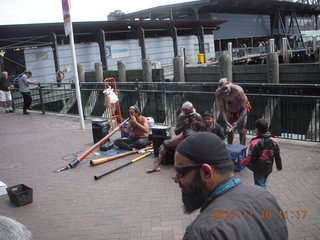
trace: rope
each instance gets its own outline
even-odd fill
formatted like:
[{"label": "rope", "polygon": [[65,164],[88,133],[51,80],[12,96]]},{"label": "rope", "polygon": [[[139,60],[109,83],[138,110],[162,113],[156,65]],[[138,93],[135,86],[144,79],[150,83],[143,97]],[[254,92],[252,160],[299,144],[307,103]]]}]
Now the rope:
[{"label": "rope", "polygon": [[15,46],[19,44],[28,42],[38,39],[46,37],[47,36],[39,36],[41,37],[36,37],[28,40],[16,43],[2,47],[0,48],[3,49],[10,47]]},{"label": "rope", "polygon": [[[40,62],[41,60],[42,62],[42,59],[48,55],[51,51],[49,51],[44,55],[37,61],[28,68],[28,70],[32,70],[33,66]],[[25,70],[25,71],[18,75],[18,77],[17,77],[13,80],[14,82],[22,76],[27,70]],[[24,67],[26,67],[25,65]]]},{"label": "rope", "polygon": [[9,58],[4,56],[3,57],[3,58],[8,60],[20,66],[25,67],[26,67],[26,66]]}]

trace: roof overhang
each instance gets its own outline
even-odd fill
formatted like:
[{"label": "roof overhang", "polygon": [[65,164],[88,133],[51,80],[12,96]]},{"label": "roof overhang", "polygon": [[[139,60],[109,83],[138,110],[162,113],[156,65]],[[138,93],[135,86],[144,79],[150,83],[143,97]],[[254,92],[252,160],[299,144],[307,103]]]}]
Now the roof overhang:
[{"label": "roof overhang", "polygon": [[198,1],[194,1],[177,4],[165,5],[131,13],[117,16],[120,20],[131,19],[146,19],[150,18],[155,19],[175,19],[185,18],[187,17],[191,18],[195,16],[195,10],[200,14],[213,13],[230,13],[247,14],[270,15],[274,14],[278,10],[290,13],[290,12],[295,11],[299,17],[299,15],[320,15],[320,6],[295,2],[272,0],[203,0]]},{"label": "roof overhang", "polygon": [[[137,38],[135,33],[138,28],[143,28],[145,33],[145,37],[163,36],[169,36],[170,34],[169,30],[174,26],[177,30],[179,35],[193,35],[195,27],[202,26],[207,34],[208,33],[219,28],[219,25],[227,21],[219,20],[173,20],[153,21],[149,21],[110,21],[88,22],[74,22],[73,27],[75,42],[91,42],[96,41],[96,36],[99,31],[103,30],[106,34],[106,40],[133,39]],[[0,48],[3,48],[16,42],[29,42],[38,43],[39,45],[44,44],[49,41],[48,36],[53,32],[57,35],[58,39],[68,41],[68,39],[64,34],[64,27],[63,23],[46,23],[42,24],[5,25],[0,25]]]}]

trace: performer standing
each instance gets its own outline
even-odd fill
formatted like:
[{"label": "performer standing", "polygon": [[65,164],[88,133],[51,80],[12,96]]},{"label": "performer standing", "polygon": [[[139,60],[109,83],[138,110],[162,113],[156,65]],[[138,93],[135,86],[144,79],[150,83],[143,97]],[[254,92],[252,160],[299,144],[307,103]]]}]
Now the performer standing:
[{"label": "performer standing", "polygon": [[243,89],[239,86],[230,82],[227,78],[223,78],[218,83],[219,87],[216,91],[216,99],[220,107],[220,110],[226,123],[227,129],[227,140],[228,144],[232,144],[234,137],[234,129],[238,129],[240,140],[240,144],[245,145],[246,143],[246,130],[247,114],[249,110],[250,112],[251,106],[248,101]]}]

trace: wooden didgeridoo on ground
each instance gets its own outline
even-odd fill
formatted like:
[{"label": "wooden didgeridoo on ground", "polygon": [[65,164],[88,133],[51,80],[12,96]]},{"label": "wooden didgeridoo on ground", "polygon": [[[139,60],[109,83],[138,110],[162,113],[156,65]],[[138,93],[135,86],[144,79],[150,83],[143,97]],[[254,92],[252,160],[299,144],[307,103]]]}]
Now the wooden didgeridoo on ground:
[{"label": "wooden didgeridoo on ground", "polygon": [[147,147],[145,148],[139,149],[127,152],[113,156],[109,157],[106,157],[98,159],[92,160],[90,161],[90,165],[93,166],[100,164],[117,159],[125,156],[140,152],[140,151],[144,152],[142,151],[146,151],[154,148],[150,147]]},{"label": "wooden didgeridoo on ground", "polygon": [[131,119],[129,118],[128,118],[118,126],[109,134],[103,138],[95,144],[78,158],[79,159],[76,159],[70,163],[69,164],[70,167],[73,168],[77,165],[84,159],[92,152],[98,147],[102,144],[114,134],[126,123]]},{"label": "wooden didgeridoo on ground", "polygon": [[122,168],[129,165],[142,159],[152,154],[152,152],[149,152],[139,157],[134,159],[129,162],[124,164],[109,171],[100,175],[97,175],[93,177],[95,178],[93,179],[98,180],[104,176],[109,174]]}]

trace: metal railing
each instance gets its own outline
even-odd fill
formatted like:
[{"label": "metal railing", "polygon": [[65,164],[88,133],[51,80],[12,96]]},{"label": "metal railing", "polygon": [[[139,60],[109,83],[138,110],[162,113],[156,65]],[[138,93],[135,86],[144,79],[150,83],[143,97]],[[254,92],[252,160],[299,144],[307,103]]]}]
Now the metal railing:
[{"label": "metal railing", "polygon": [[[249,55],[265,54],[270,52],[270,47],[268,46],[259,46],[257,47],[253,47],[237,48],[233,48],[232,51],[232,56],[233,58],[238,57],[238,58],[243,57]],[[220,57],[220,56],[225,54],[229,54],[227,50],[223,50],[225,51],[215,51],[216,58]]]},{"label": "metal railing", "polygon": [[[295,139],[307,141],[320,141],[319,133],[320,111],[320,107],[319,84],[248,84],[240,84],[244,89],[252,106],[252,111],[248,114],[247,127],[249,133],[254,134],[254,122],[258,119],[264,117],[270,124],[270,129],[273,134],[280,137],[290,139]],[[180,112],[181,104],[185,101],[191,101],[195,107],[197,111],[201,114],[208,110],[216,110],[217,116],[217,120],[221,125],[225,125],[222,118],[218,113],[218,109],[215,105],[215,97],[216,83],[189,83],[173,82],[169,83],[161,82],[129,82],[125,83],[117,83],[122,114],[124,118],[128,117],[128,108],[135,104],[139,106],[144,116],[150,116],[154,118],[155,122],[167,124],[174,126],[177,117]],[[33,99],[32,105],[34,109],[44,112],[54,112],[66,114],[78,114],[74,84],[58,84],[40,85],[31,91]],[[81,83],[81,94],[84,116],[87,117],[106,117],[105,98],[103,92],[104,88],[103,83]],[[15,108],[22,108],[23,100],[19,92],[16,90],[12,92]]]}]

